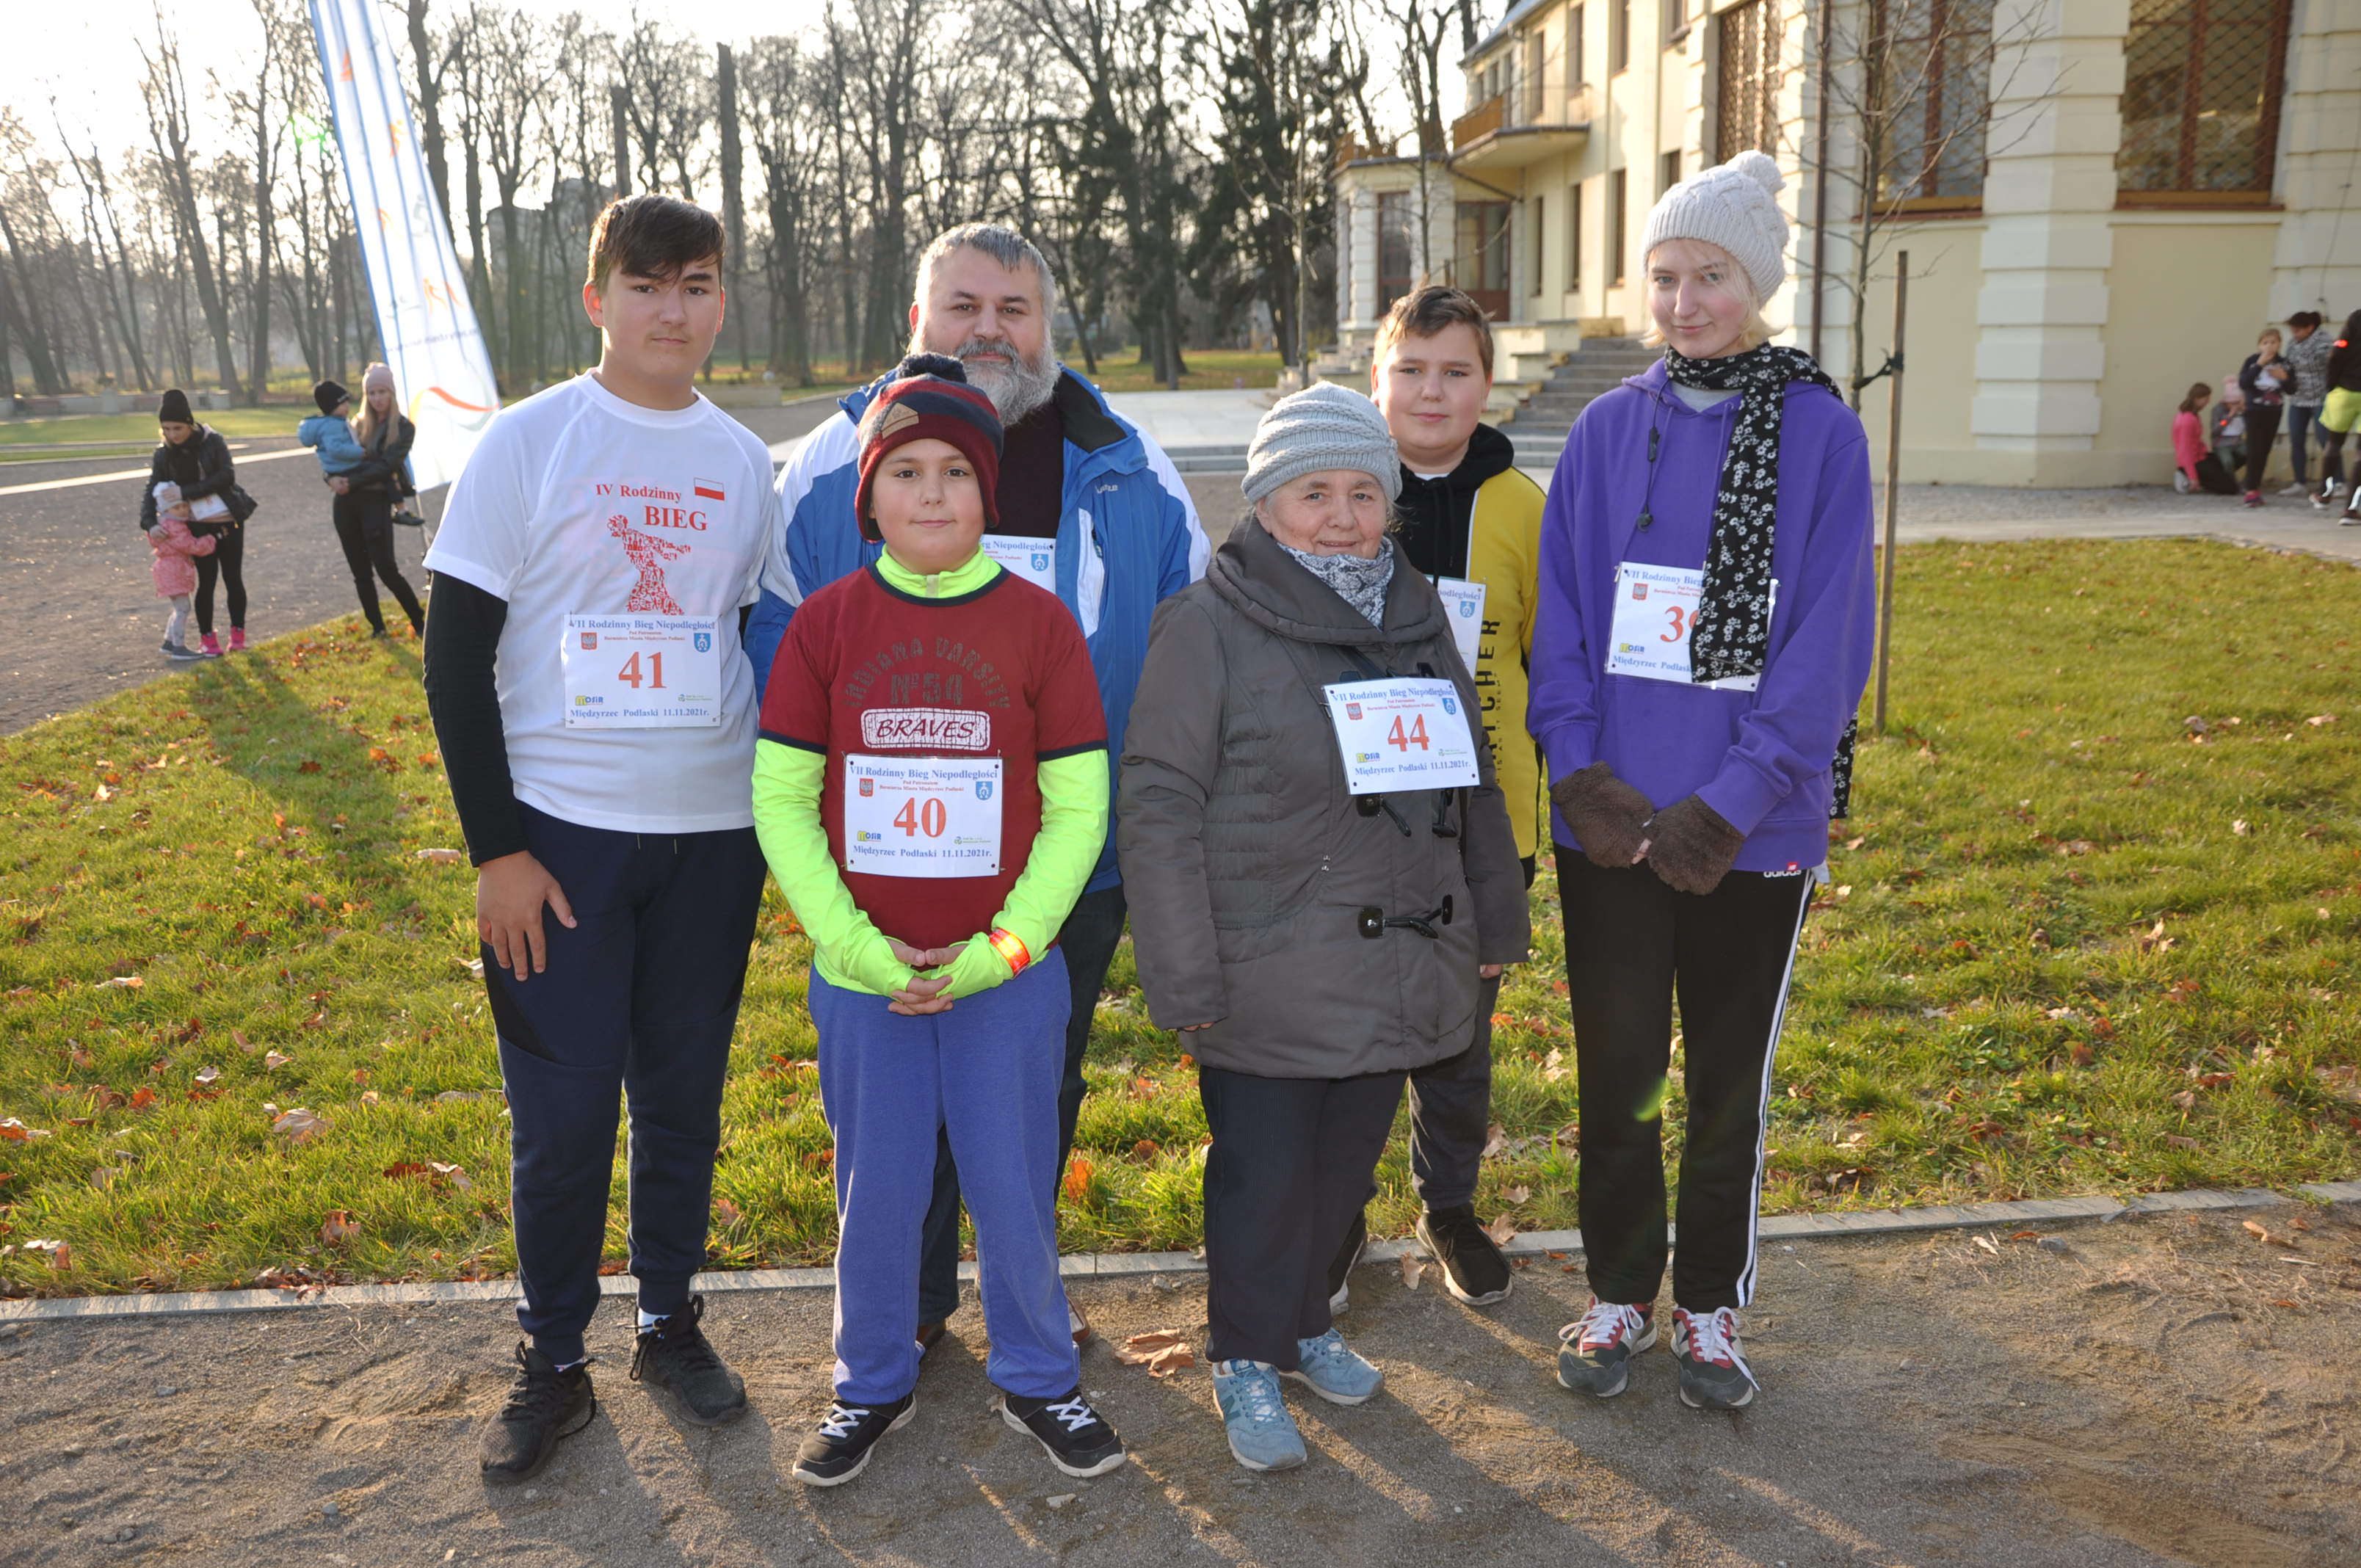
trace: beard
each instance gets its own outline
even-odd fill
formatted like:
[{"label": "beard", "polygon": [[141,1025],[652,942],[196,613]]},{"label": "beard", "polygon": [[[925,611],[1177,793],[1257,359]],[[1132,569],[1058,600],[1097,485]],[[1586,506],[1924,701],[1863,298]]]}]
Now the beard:
[{"label": "beard", "polygon": [[[961,361],[971,381],[989,397],[1004,426],[1015,424],[1047,403],[1053,394],[1060,370],[1052,347],[1046,340],[1038,355],[1027,360],[1007,338],[978,334],[972,334],[948,352]],[[977,357],[988,353],[1005,356],[1005,366],[982,365]],[[914,332],[910,353],[928,352],[925,345]]]}]

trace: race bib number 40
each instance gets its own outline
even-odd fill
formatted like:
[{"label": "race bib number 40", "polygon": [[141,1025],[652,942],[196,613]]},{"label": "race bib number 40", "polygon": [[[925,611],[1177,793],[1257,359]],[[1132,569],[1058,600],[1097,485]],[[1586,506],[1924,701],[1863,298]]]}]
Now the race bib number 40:
[{"label": "race bib number 40", "polygon": [[1449,680],[1400,677],[1375,681],[1338,683],[1323,688],[1345,768],[1349,794],[1357,795],[1401,791],[1473,786],[1481,782],[1475,742],[1459,689]]},{"label": "race bib number 40", "polygon": [[[1607,674],[1693,685],[1690,637],[1699,609],[1704,575],[1700,570],[1624,562],[1620,565],[1606,669]],[[1700,684],[1707,688],[1752,692],[1758,688],[1759,675],[1744,675]],[[1771,583],[1771,603],[1775,609],[1777,582]]]},{"label": "race bib number 40", "polygon": [[706,727],[720,723],[722,672],[717,621],[710,618],[626,613],[615,615],[569,614],[565,619],[562,647],[564,718],[566,728],[604,729]]},{"label": "race bib number 40", "polygon": [[1003,761],[997,757],[969,760],[867,755],[847,754],[844,763],[844,848],[847,871],[890,876],[944,878],[996,875],[1002,865]]}]

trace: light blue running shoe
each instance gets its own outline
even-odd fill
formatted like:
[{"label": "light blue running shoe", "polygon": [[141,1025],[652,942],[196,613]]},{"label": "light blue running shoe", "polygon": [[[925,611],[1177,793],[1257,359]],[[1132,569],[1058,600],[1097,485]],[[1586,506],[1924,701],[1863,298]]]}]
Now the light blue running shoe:
[{"label": "light blue running shoe", "polygon": [[1249,1359],[1211,1363],[1214,1387],[1230,1449],[1240,1465],[1257,1472],[1296,1467],[1305,1464],[1307,1454],[1299,1429],[1286,1408],[1273,1366]]},{"label": "light blue running shoe", "polygon": [[1318,1396],[1334,1404],[1350,1406],[1362,1404],[1374,1396],[1383,1385],[1383,1374],[1378,1367],[1346,1345],[1338,1331],[1334,1328],[1314,1339],[1298,1341],[1299,1369],[1281,1375],[1310,1386]]}]

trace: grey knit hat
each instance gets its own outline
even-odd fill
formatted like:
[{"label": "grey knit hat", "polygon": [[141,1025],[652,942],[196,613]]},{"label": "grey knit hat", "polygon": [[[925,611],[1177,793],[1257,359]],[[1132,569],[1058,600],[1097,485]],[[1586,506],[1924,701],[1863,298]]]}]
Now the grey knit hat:
[{"label": "grey knit hat", "polygon": [[1750,149],[1675,184],[1652,210],[1644,230],[1642,255],[1645,259],[1664,241],[1683,239],[1706,241],[1728,252],[1746,271],[1760,299],[1768,302],[1784,281],[1789,227],[1775,198],[1786,183],[1773,160],[1761,151]]},{"label": "grey knit hat", "polygon": [[1400,453],[1382,415],[1367,396],[1334,383],[1318,382],[1273,404],[1260,420],[1249,446],[1242,491],[1248,503],[1258,501],[1292,479],[1310,473],[1336,469],[1366,472],[1379,484],[1389,504],[1399,499],[1401,485]]}]

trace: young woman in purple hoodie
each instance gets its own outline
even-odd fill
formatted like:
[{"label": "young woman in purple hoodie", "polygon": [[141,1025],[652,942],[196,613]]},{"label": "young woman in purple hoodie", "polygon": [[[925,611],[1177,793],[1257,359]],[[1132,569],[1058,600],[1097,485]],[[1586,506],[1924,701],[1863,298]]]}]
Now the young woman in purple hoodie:
[{"label": "young woman in purple hoodie", "polygon": [[1601,1398],[1623,1391],[1631,1358],[1655,1343],[1654,1305],[1669,1251],[1661,1139],[1675,993],[1680,1001],[1688,1131],[1680,1158],[1673,1337],[1683,1401],[1696,1408],[1739,1408],[1758,1391],[1740,1343],[1737,1310],[1752,1303],[1771,1067],[1805,909],[1826,861],[1829,819],[1845,814],[1854,721],[1872,649],[1872,500],[1863,427],[1809,356],[1769,342],[1759,307],[1784,281],[1787,227],[1773,197],[1784,182],[1771,159],[1753,151],[1676,184],[1652,213],[1643,239],[1650,314],[1665,359],[1586,408],[1557,466],[1542,523],[1538,622],[1531,656],[1529,725],[1548,762],[1582,1109],[1579,1213],[1594,1302],[1561,1332],[1560,1383]]}]

